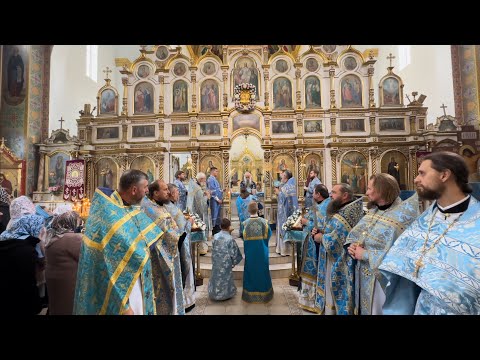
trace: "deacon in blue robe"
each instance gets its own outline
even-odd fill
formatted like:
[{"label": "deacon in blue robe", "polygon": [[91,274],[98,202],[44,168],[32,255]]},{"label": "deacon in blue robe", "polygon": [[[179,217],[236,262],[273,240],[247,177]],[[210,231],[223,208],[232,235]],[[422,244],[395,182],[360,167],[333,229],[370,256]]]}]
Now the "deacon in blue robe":
[{"label": "deacon in blue robe", "polygon": [[176,185],[178,189],[179,193],[179,199],[177,203],[178,208],[179,207],[181,211],[185,211],[186,209],[187,197],[188,192],[186,187],[183,182],[185,179],[185,173],[182,171],[178,171],[175,176],[174,185]]},{"label": "deacon in blue robe", "polygon": [[315,302],[318,271],[318,256],[320,244],[314,241],[311,232],[313,228],[319,228],[324,222],[327,207],[330,202],[330,196],[319,204],[310,207],[307,216],[308,222],[304,230],[308,235],[304,244],[302,263],[300,268],[301,286],[299,297],[299,306],[303,309],[321,314],[322,310],[315,307]]},{"label": "deacon in blue robe", "polygon": [[[234,266],[241,262],[243,258],[237,244],[229,232],[230,222],[228,219],[224,219],[222,222],[222,229],[219,233],[215,234],[212,244],[212,273],[208,285],[208,294],[210,299],[215,300],[226,300],[235,296],[237,289],[234,283],[233,270]],[[224,222],[226,220],[229,222]]]},{"label": "deacon in blue robe", "polygon": [[240,224],[240,237],[244,236],[243,235],[243,222],[248,219],[250,215],[248,212],[248,206],[251,201],[255,199],[254,195],[249,195],[248,191],[244,188],[242,188],[240,192],[240,194],[237,198],[236,203],[237,210]]},{"label": "deacon in blue robe", "polygon": [[256,202],[251,202],[249,205],[250,218],[244,222],[243,238],[244,242],[245,262],[243,280],[243,285],[242,300],[251,303],[268,303],[273,297],[273,290],[271,277],[269,267],[269,251],[268,244],[271,234],[271,230],[267,220],[258,217],[258,206]]},{"label": "deacon in blue robe", "polygon": [[212,235],[220,231],[221,217],[221,210],[223,198],[223,192],[217,179],[218,173],[218,169],[214,167],[210,169],[210,175],[207,180],[207,187],[211,194],[210,203],[211,212],[212,230]]},{"label": "deacon in blue robe", "polygon": [[318,176],[319,171],[316,169],[313,170],[311,170],[309,175],[311,178],[312,174],[314,176],[309,183],[308,187],[306,187],[305,205],[306,209],[315,204],[314,203],[313,197],[316,185],[321,184],[321,182]]},{"label": "deacon in blue robe", "polygon": [[337,184],[332,188],[331,200],[327,207],[327,215],[324,219],[323,229],[320,233],[320,242],[317,282],[317,294],[315,298],[315,308],[319,309],[327,315],[352,315],[354,310],[354,262],[344,247],[347,235],[363,216],[363,199],[354,197],[352,188],[347,184]]}]

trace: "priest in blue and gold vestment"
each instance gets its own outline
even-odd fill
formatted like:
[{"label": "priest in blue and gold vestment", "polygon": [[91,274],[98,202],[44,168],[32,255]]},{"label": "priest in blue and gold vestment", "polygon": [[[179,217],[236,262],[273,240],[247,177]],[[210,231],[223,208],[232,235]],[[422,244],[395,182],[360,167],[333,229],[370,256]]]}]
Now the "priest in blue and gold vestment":
[{"label": "priest in blue and gold vestment", "polygon": [[299,306],[303,309],[321,314],[322,310],[315,307],[316,289],[318,270],[318,257],[320,245],[318,242],[315,242],[311,233],[314,228],[319,229],[323,223],[326,215],[327,206],[330,202],[330,198],[328,190],[324,184],[317,184],[314,191],[313,198],[315,204],[310,207],[306,218],[302,219],[302,224],[306,225],[304,230],[308,235],[305,240],[303,245],[302,258],[300,269],[301,284],[299,294]]},{"label": "priest in blue and gold vestment", "polygon": [[291,243],[282,241],[285,237],[285,230],[282,229],[282,225],[286,222],[287,218],[298,208],[298,198],[295,179],[290,170],[284,170],[281,174],[282,184],[275,184],[275,192],[277,195],[277,201],[278,205],[277,214],[276,239],[277,239],[276,252],[284,256],[291,255]]},{"label": "priest in blue and gold vestment", "polygon": [[268,303],[273,297],[273,290],[271,277],[269,269],[269,252],[268,243],[272,232],[268,223],[268,221],[258,216],[258,206],[256,202],[251,202],[248,208],[251,217],[244,222],[243,238],[244,242],[245,262],[243,280],[243,287],[242,300],[251,303]]},{"label": "priest in blue and gold vestment", "polygon": [[317,293],[315,301],[315,307],[327,315],[353,315],[354,305],[354,263],[344,247],[347,235],[363,216],[363,203],[361,197],[355,198],[352,188],[347,184],[338,184],[333,187],[331,194],[332,199],[327,207],[327,215],[324,219],[324,224],[319,231],[312,230],[315,242],[320,242],[317,282]]},{"label": "priest in blue and gold vestment", "polygon": [[379,268],[382,272],[386,289],[386,299],[383,309],[384,314],[441,315],[445,314],[464,315],[480,315],[480,202],[471,196],[472,189],[468,182],[468,169],[462,157],[454,153],[446,152],[435,152],[424,157],[418,170],[419,175],[414,179],[419,197],[426,200],[434,200],[432,205],[400,235],[386,256]]},{"label": "priest in blue and gold vestment", "polygon": [[383,304],[385,300],[385,295],[378,279],[382,276],[378,268],[387,253],[397,238],[419,215],[419,207],[417,194],[402,202],[399,196],[400,190],[397,180],[392,175],[381,173],[370,176],[366,194],[369,199],[368,212],[351,231],[347,238],[346,243],[350,255],[357,260],[355,276],[355,314],[366,315],[381,315]]},{"label": "priest in blue and gold vestment", "polygon": [[108,196],[98,188],[93,198],[82,243],[79,261],[73,313],[87,315],[108,314],[123,314],[152,315],[156,314],[152,278],[151,251],[162,234],[161,230],[142,212],[138,206],[147,191],[148,179],[146,174],[138,170],[128,170],[120,178],[119,190]]},{"label": "priest in blue and gold vestment", "polygon": [[190,239],[191,227],[193,223],[193,217],[188,222],[178,205],[179,197],[179,191],[175,184],[168,184],[170,195],[170,203],[164,205],[166,209],[171,215],[178,227],[180,231],[184,233],[185,237],[182,243],[179,242],[180,260],[183,289],[183,300],[186,313],[194,308],[195,304],[195,283],[192,260],[191,253],[191,244]]},{"label": "priest in blue and gold vestment", "polygon": [[169,201],[169,192],[167,184],[161,180],[156,180],[148,186],[149,191],[149,195],[143,199],[141,205],[142,209],[146,214],[164,232],[155,250],[157,256],[152,258],[152,264],[154,287],[156,298],[157,314],[162,315],[181,315],[185,314],[185,309],[183,301],[183,291],[180,258],[178,248],[181,235],[183,241],[185,234],[181,234],[177,225],[168,211],[165,206]]},{"label": "priest in blue and gold vestment", "polygon": [[[211,228],[211,223],[209,213],[209,201],[211,201],[211,195],[206,186],[206,175],[200,171],[196,176],[196,179],[191,179],[189,183],[186,209],[190,212],[198,215],[205,223],[207,227],[205,231],[205,239],[209,238],[208,237],[208,233]],[[208,245],[206,241],[204,241],[199,244],[199,250],[201,255],[205,255],[208,251]]]}]

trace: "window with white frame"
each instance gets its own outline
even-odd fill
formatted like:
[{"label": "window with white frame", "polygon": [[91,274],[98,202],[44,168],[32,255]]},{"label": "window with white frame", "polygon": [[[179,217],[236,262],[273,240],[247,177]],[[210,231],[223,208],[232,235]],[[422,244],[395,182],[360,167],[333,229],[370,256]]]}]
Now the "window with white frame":
[{"label": "window with white frame", "polygon": [[98,45],[86,45],[86,75],[95,82],[97,82],[97,78],[98,58]]},{"label": "window with white frame", "polygon": [[403,69],[411,63],[411,45],[400,45],[398,46],[399,64],[399,71],[403,70]]}]

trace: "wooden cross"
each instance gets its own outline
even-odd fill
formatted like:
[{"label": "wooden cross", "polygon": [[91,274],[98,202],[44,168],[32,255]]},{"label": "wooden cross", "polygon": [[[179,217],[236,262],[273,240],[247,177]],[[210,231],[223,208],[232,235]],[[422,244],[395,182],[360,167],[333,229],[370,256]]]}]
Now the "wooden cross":
[{"label": "wooden cross", "polygon": [[113,72],[112,71],[112,69],[111,71],[107,65],[106,70],[103,70],[104,73],[106,73],[106,78],[109,79],[109,73]]},{"label": "wooden cross", "polygon": [[444,105],[444,103],[441,104],[443,105],[439,108],[442,108],[444,112],[444,116],[446,116],[446,110],[444,110],[448,107]]},{"label": "wooden cross", "polygon": [[390,67],[392,67],[392,60],[396,58],[395,57],[394,55],[393,57],[391,52],[387,58],[390,62]]},{"label": "wooden cross", "polygon": [[63,129],[63,123],[65,120],[64,121],[62,116],[60,120],[57,120],[60,122],[61,126],[60,130],[61,129]]}]

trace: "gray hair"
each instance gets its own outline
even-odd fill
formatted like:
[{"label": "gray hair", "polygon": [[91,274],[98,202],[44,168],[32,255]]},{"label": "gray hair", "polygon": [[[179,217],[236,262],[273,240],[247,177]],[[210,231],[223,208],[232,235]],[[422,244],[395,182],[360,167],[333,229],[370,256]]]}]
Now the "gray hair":
[{"label": "gray hair", "polygon": [[202,178],[206,178],[206,174],[202,172],[198,172],[196,176],[196,179],[199,180]]}]

